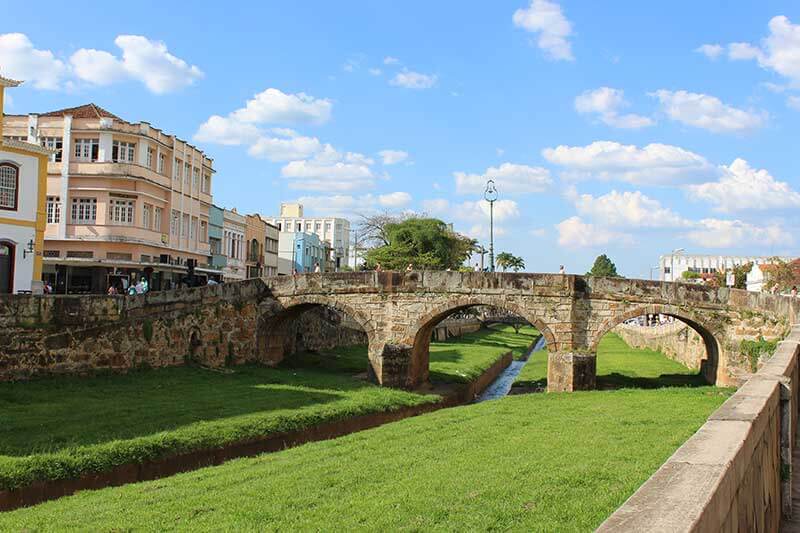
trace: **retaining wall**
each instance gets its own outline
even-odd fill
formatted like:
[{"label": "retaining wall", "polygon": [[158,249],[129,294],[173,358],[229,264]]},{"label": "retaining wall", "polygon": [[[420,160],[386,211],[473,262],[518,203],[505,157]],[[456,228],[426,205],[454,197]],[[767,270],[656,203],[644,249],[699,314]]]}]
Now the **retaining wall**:
[{"label": "retaining wall", "polygon": [[779,344],[774,356],[713,414],[701,428],[669,458],[649,480],[600,526],[599,531],[727,531],[770,532],[779,530],[782,518],[791,514],[792,492],[791,486],[792,462],[798,411],[798,354],[800,342],[800,326],[795,326],[787,339]]},{"label": "retaining wall", "polygon": [[706,358],[706,350],[702,337],[694,330],[683,322],[677,322],[654,326],[644,326],[621,324],[613,330],[630,346],[634,348],[655,350],[660,351],[669,358],[674,360],[691,369],[700,369],[701,360]]}]

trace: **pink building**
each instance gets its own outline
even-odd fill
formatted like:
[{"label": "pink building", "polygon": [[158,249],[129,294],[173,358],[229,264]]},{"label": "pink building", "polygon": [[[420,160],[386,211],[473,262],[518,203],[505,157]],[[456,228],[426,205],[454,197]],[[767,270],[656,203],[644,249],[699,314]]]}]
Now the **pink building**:
[{"label": "pink building", "polygon": [[56,151],[48,164],[46,216],[43,275],[58,292],[105,292],[110,284],[123,289],[143,275],[148,279],[152,290],[169,289],[186,280],[193,265],[201,280],[208,277],[219,278],[220,272],[209,267],[209,207],[212,202],[211,188],[214,161],[197,148],[144,122],[131,123],[93,104],[38,114],[4,116],[3,138],[38,144]]}]

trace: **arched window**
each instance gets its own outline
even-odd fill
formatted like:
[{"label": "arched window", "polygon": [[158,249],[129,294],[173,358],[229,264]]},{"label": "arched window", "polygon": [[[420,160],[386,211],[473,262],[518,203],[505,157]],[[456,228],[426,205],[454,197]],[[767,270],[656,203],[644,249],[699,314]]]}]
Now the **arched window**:
[{"label": "arched window", "polygon": [[18,197],[19,171],[18,167],[9,163],[0,163],[0,209],[17,211],[18,205]]}]

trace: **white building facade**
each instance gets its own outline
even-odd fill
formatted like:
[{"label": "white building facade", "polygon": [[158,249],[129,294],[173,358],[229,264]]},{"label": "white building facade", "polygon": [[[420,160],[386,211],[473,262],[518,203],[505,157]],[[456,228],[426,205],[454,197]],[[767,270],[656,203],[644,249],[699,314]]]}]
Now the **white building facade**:
[{"label": "white building facade", "polygon": [[347,219],[332,217],[304,217],[302,204],[294,203],[283,203],[280,209],[280,217],[262,217],[269,223],[277,226],[280,232],[291,233],[308,233],[315,234],[320,241],[329,243],[333,256],[330,261],[336,271],[348,265],[350,249],[350,223]]},{"label": "white building facade", "polygon": [[246,279],[247,275],[245,261],[246,233],[247,225],[245,216],[237,213],[235,209],[231,210],[225,209],[223,213],[223,254],[227,257],[227,261],[226,265],[223,269],[223,279],[226,281],[238,281]]},{"label": "white building facade", "polygon": [[[684,281],[684,272],[692,272],[700,275],[713,273],[719,271],[728,271],[735,267],[749,263],[756,265],[769,263],[773,257],[763,256],[733,256],[675,253],[660,256],[659,261],[660,280],[669,282],[676,281]],[[791,259],[781,258],[785,260]]]}]

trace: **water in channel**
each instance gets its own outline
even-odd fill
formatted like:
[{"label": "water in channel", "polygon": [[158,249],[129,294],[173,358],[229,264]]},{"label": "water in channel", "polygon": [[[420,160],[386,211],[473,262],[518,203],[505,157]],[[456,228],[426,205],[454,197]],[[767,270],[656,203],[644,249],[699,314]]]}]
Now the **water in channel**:
[{"label": "water in channel", "polygon": [[507,395],[511,389],[516,377],[520,372],[524,366],[530,359],[533,353],[544,348],[545,344],[544,336],[540,336],[525,360],[513,361],[498,377],[494,382],[487,387],[484,391],[475,401],[474,403],[501,398]]}]

